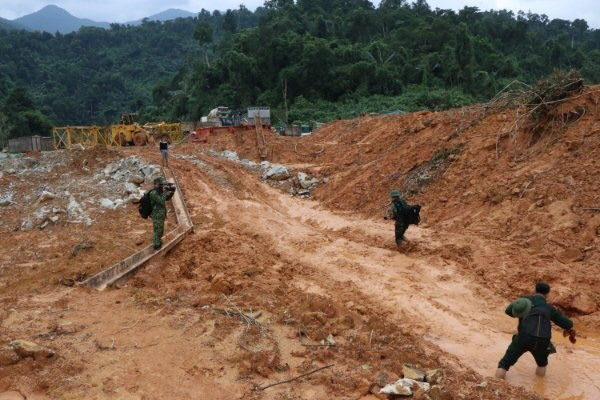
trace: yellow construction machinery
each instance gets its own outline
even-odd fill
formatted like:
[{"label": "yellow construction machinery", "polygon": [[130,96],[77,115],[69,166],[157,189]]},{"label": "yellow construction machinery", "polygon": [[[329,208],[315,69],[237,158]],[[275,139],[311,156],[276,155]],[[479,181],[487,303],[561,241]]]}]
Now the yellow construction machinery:
[{"label": "yellow construction machinery", "polygon": [[122,114],[120,123],[115,125],[101,127],[97,126],[77,126],[57,127],[53,128],[53,137],[54,147],[58,149],[62,148],[71,149],[73,145],[79,144],[85,147],[93,147],[97,145],[104,146],[142,146],[149,143],[152,144],[158,139],[164,135],[168,136],[171,142],[179,142],[183,137],[183,135],[180,123],[150,123],[142,126],[136,122],[137,114]]},{"label": "yellow construction machinery", "polygon": [[110,126],[111,132],[113,139],[122,145],[131,145],[142,146],[148,143],[150,138],[149,133],[136,122],[136,114],[122,114],[120,124]]}]

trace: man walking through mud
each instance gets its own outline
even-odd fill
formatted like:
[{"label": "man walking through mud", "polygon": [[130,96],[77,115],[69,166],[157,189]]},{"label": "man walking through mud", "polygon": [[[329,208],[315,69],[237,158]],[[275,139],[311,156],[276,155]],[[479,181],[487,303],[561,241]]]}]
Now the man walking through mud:
[{"label": "man walking through mud", "polygon": [[166,218],[167,211],[166,206],[166,201],[170,200],[173,196],[175,191],[175,186],[166,186],[166,185],[162,177],[157,177],[154,181],[154,187],[149,194],[152,210],[150,216],[153,222],[153,247],[157,250],[162,247],[162,237],[164,233],[164,222]]},{"label": "man walking through mud", "polygon": [[403,241],[405,240],[404,235],[409,225],[406,219],[406,214],[405,212],[408,208],[408,204],[404,200],[400,198],[400,191],[396,189],[391,189],[390,194],[392,201],[390,211],[391,215],[395,221],[395,241],[397,246],[400,247]]},{"label": "man walking through mud", "polygon": [[568,336],[573,345],[576,341],[576,333],[573,327],[573,322],[554,307],[546,302],[546,298],[550,291],[550,285],[541,282],[535,285],[535,295],[520,298],[508,306],[505,311],[508,316],[519,318],[518,333],[513,338],[505,354],[499,363],[496,373],[497,378],[504,379],[509,368],[515,364],[524,353],[530,352],[533,356],[537,365],[536,374],[541,377],[545,376],[548,360],[548,356],[556,351],[551,341],[551,321],[562,328],[564,336]]}]

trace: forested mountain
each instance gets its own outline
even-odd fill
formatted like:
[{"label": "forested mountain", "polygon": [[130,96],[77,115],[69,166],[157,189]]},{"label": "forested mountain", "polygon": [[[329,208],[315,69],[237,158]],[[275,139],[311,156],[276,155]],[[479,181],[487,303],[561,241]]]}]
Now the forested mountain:
[{"label": "forested mountain", "polygon": [[[171,20],[179,18],[187,18],[194,17],[197,15],[191,12],[179,9],[168,9],[161,12],[150,16],[145,18],[150,21],[164,21]],[[138,25],[142,23],[143,19],[140,20],[132,21],[125,23],[131,25]]]},{"label": "forested mountain", "polygon": [[16,19],[13,22],[26,28],[33,31],[40,31],[54,33],[59,32],[64,34],[76,31],[82,27],[87,26],[105,28],[109,28],[110,24],[106,22],[98,22],[87,19],[77,18],[62,8],[52,5],[48,5],[35,12]]},{"label": "forested mountain", "polygon": [[[495,11],[483,12],[470,6],[458,11],[431,9],[425,1],[383,0],[377,8],[367,0],[270,0],[254,12],[242,7],[222,13],[202,11],[197,18],[187,18],[164,22],[145,22],[138,26],[111,25],[111,29],[84,28],[68,35],[0,30],[0,104],[17,88],[26,90],[17,97],[30,96],[34,105],[54,124],[104,124],[117,122],[120,112],[138,112],[144,120],[180,120],[197,119],[216,106],[244,107],[251,105],[270,105],[277,121],[323,121],[368,112],[410,111],[423,108],[442,109],[488,99],[512,80],[533,82],[559,68],[580,70],[588,83],[600,83],[600,30],[589,29],[585,21],[550,20],[543,15]],[[6,115],[0,115],[0,126],[13,126]]]},{"label": "forested mountain", "polygon": [[198,56],[200,47],[192,38],[197,21],[190,18],[165,22],[146,22],[138,27],[114,25],[108,30],[87,27],[67,35],[17,31],[0,31],[0,99],[7,95],[11,87],[20,84],[26,87],[43,113],[55,124],[105,124],[117,121],[121,112],[138,110],[151,102],[152,88],[163,79],[172,77],[188,59]]},{"label": "forested mountain", "polygon": [[4,30],[11,29],[25,29],[14,22],[0,17],[0,30],[6,29]]},{"label": "forested mountain", "polygon": [[279,108],[278,117],[283,119],[286,100],[291,111],[290,120],[328,119],[366,111],[413,110],[420,107],[441,108],[487,99],[514,79],[532,82],[558,68],[579,68],[590,84],[600,82],[600,31],[589,29],[585,21],[550,20],[544,15],[500,11],[482,12],[471,6],[458,11],[431,9],[425,1],[383,0],[377,8],[365,0],[273,0],[265,3],[267,8],[256,27],[244,30],[230,29],[230,33],[218,47],[215,58],[208,63],[199,59],[194,68],[180,74],[166,86],[158,86],[155,98],[163,113],[177,118],[196,118],[211,107],[220,104],[235,106],[262,104]]}]

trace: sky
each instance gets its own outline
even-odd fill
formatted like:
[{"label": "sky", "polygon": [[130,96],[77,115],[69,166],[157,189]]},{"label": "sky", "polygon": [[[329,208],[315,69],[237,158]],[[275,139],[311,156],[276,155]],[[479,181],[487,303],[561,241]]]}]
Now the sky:
[{"label": "sky", "polygon": [[[139,19],[159,12],[169,8],[179,8],[193,12],[197,12],[204,8],[208,10],[237,8],[241,2],[248,8],[252,10],[263,4],[264,0],[115,0],[0,0],[0,17],[13,19],[38,10],[48,4],[54,4],[65,9],[75,16],[99,21],[114,22],[124,22]],[[600,11],[599,0],[427,0],[431,7],[448,8],[457,10],[466,6],[476,6],[483,10],[496,9],[522,10],[547,15],[551,18],[559,18],[572,20],[578,18],[585,19],[591,27],[600,28]],[[377,4],[380,0],[371,1]]]}]

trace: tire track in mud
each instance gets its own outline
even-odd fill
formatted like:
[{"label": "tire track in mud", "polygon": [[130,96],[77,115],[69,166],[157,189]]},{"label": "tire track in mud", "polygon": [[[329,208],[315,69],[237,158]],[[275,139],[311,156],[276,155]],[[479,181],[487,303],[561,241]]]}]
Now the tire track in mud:
[{"label": "tire track in mud", "polygon": [[[502,257],[502,251],[495,248],[494,242],[454,234],[446,239],[441,232],[411,227],[407,235],[413,243],[407,253],[401,254],[393,250],[392,225],[330,213],[319,208],[317,203],[295,199],[266,186],[252,181],[253,177],[232,165],[224,167],[228,174],[235,174],[243,184],[233,183],[236,188],[235,199],[217,190],[207,194],[224,220],[235,218],[235,223],[252,233],[268,236],[277,250],[290,259],[311,267],[311,272],[297,275],[294,284],[302,290],[341,298],[350,291],[356,290],[369,299],[386,317],[418,334],[448,353],[457,357],[466,365],[485,376],[491,376],[516,327],[516,322],[503,314],[506,301],[477,281],[472,269],[459,265],[460,257],[449,260],[441,256],[449,245],[451,251],[466,246],[484,249],[485,257],[469,263],[486,261],[491,264],[482,266],[494,268],[494,257]],[[508,382],[522,386],[553,399],[595,399],[600,396],[600,346],[597,337],[581,338],[576,346],[566,343],[556,331],[554,337],[559,353],[551,357],[548,375],[543,381],[533,375],[534,364],[526,355],[509,374]],[[222,184],[223,174],[219,174],[218,184]]]}]

